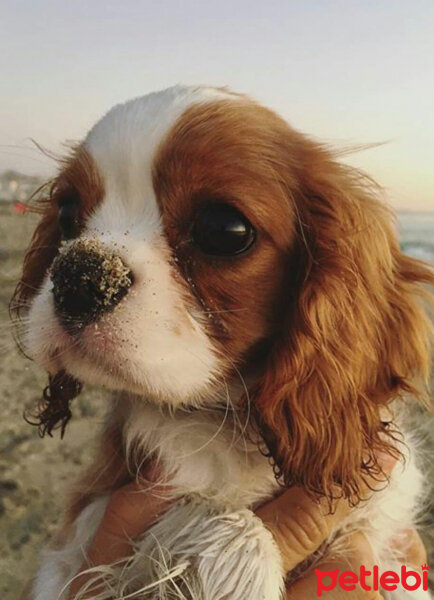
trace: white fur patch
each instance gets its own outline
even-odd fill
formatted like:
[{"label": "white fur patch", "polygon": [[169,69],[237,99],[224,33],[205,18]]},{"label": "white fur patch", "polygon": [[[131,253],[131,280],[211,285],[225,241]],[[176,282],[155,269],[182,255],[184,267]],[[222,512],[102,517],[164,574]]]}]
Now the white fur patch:
[{"label": "white fur patch", "polygon": [[[221,600],[232,599],[279,600],[284,582],[279,551],[271,535],[257,517],[250,510],[226,511],[218,510],[211,504],[195,498],[188,501],[181,501],[167,512],[162,519],[147,532],[143,539],[137,542],[133,558],[123,570],[123,575],[119,578],[120,570],[114,577],[114,582],[131,581],[140,593],[132,597],[165,600],[175,598],[193,598],[197,600]],[[181,594],[187,590],[191,591],[185,596]]]},{"label": "white fur patch", "polygon": [[180,494],[197,494],[222,507],[242,508],[255,506],[274,495],[279,488],[268,460],[258,450],[256,444],[249,440],[246,434],[246,423],[240,421],[230,404],[226,404],[226,410],[217,411],[203,409],[192,412],[178,411],[172,414],[168,411],[162,411],[156,406],[149,404],[145,406],[138,400],[132,404],[123,432],[128,454],[134,458],[137,453],[137,464],[129,464],[133,473],[145,456],[155,456],[161,466],[161,476]]},{"label": "white fur patch", "polygon": [[[193,496],[188,500],[180,500],[139,540],[133,544],[134,551],[131,557],[116,564],[92,568],[87,582],[77,595],[75,600],[91,597],[95,600],[111,600],[115,598],[174,600],[226,600],[230,598],[240,600],[279,600],[283,589],[284,579],[279,551],[271,535],[259,519],[249,509],[225,510]],[[64,551],[52,554],[50,567],[47,563],[40,571],[37,582],[35,600],[54,600],[72,579],[71,566],[79,564],[81,560],[71,561],[69,546]],[[98,500],[80,518],[81,533],[86,522],[93,533],[95,528],[91,520],[93,514],[99,513],[103,500]],[[55,573],[55,577],[47,578],[50,571]],[[61,564],[65,557],[67,564]]]}]

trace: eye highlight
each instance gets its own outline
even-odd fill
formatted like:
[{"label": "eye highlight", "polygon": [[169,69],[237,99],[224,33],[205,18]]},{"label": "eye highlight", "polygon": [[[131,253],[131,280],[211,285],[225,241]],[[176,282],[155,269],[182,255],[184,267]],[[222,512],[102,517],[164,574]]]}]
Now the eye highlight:
[{"label": "eye highlight", "polygon": [[68,240],[76,238],[78,236],[80,229],[80,205],[78,199],[69,199],[59,204],[58,217],[59,226],[61,234],[63,240]]},{"label": "eye highlight", "polygon": [[238,210],[230,204],[222,203],[212,203],[202,207],[193,225],[192,234],[193,243],[203,252],[208,255],[229,257],[238,255],[248,250],[254,242],[256,237],[256,233],[252,225],[246,217]]}]

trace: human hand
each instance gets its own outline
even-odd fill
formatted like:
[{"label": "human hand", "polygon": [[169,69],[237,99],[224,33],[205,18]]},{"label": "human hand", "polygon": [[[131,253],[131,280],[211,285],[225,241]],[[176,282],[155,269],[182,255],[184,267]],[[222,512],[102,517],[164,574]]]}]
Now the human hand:
[{"label": "human hand", "polygon": [[[351,506],[344,498],[336,501],[331,514],[326,498],[315,502],[303,489],[294,487],[259,508],[256,513],[272,533],[282,555],[284,570],[288,573],[311,556],[323,543],[351,511]],[[323,571],[332,571],[337,569],[341,572],[350,570],[358,573],[362,564],[370,572],[375,563],[372,549],[364,533],[357,532],[348,536],[345,541],[346,549],[344,557],[327,554],[324,560],[314,566]],[[391,543],[405,559],[405,564],[417,567],[426,562],[427,558],[423,543],[416,530],[402,530]],[[317,597],[317,580],[314,570],[310,570],[287,589],[287,600],[304,600]],[[358,586],[351,594],[352,600],[379,600],[383,597],[379,592],[367,591]],[[390,475],[397,461],[387,454],[378,458],[384,473]],[[327,593],[327,600],[340,600],[348,597],[348,592],[337,587]],[[365,487],[367,496],[380,484],[373,481]]]},{"label": "human hand", "polygon": [[[285,571],[289,572],[315,552],[350,512],[351,507],[346,500],[336,501],[333,513],[329,512],[329,504],[324,500],[316,501],[300,488],[294,487],[259,508],[256,513],[272,533],[281,552]],[[129,556],[132,550],[130,540],[141,536],[169,507],[173,501],[167,499],[167,487],[153,483],[147,484],[133,482],[114,492],[109,500],[105,513],[88,552],[87,560],[80,571],[96,566],[108,564]],[[366,538],[362,533],[355,533],[348,538],[346,558],[330,556],[317,567],[329,571],[334,569],[358,571],[361,565],[370,566],[374,563],[372,551]],[[406,558],[406,564],[419,565],[426,561],[425,549],[417,533],[412,530],[401,533],[395,544]],[[287,599],[296,600],[316,597],[316,578],[312,570],[287,589]],[[73,580],[69,592],[69,599],[73,599],[79,590],[86,582],[89,576],[85,573]],[[381,596],[369,595],[360,588],[351,595],[356,600],[378,600]],[[345,591],[336,588],[327,593],[328,600],[339,600],[344,597]],[[393,470],[394,460],[383,459],[383,468],[388,474]]]},{"label": "human hand", "polygon": [[[145,533],[171,505],[176,500],[167,498],[169,489],[167,485],[158,484],[153,481],[156,476],[156,471],[154,470],[147,474],[146,480],[134,481],[114,491],[110,497],[101,522],[97,530],[90,547],[87,552],[87,557],[80,569],[78,575],[73,580],[69,588],[68,599],[73,600],[79,591],[92,576],[87,570],[93,567],[110,564],[128,557],[132,551],[131,541]],[[92,598],[92,594],[85,597]],[[98,590],[93,589],[93,594]]]}]

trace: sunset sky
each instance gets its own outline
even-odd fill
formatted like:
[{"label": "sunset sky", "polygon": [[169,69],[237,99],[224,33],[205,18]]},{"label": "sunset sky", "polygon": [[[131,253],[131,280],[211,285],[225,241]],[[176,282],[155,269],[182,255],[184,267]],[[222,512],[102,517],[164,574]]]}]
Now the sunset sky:
[{"label": "sunset sky", "polygon": [[222,85],[250,94],[281,113],[293,126],[340,147],[355,143],[388,142],[381,146],[346,159],[366,170],[388,189],[390,201],[396,208],[434,210],[434,0],[337,0],[224,0],[220,1],[114,0],[10,0],[2,4],[0,32],[0,170],[11,168],[43,175],[53,172],[53,163],[31,147],[31,138],[53,151],[60,151],[60,141],[81,139],[92,124],[115,103],[178,83]]}]

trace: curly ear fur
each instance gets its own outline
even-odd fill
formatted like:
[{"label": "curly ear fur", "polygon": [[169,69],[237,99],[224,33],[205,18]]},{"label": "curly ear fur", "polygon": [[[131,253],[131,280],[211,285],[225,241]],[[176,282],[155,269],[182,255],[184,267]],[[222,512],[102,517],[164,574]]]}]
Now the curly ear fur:
[{"label": "curly ear fur", "polygon": [[301,155],[300,192],[294,199],[299,220],[298,246],[291,260],[290,284],[281,310],[287,314],[282,334],[274,345],[263,377],[255,392],[254,408],[256,419],[274,463],[277,475],[288,486],[298,483],[311,492],[332,498],[338,492],[355,503],[361,499],[362,486],[368,476],[384,477],[376,457],[380,451],[399,455],[397,430],[383,425],[384,408],[394,399],[406,394],[423,395],[429,369],[430,324],[421,304],[425,292],[422,283],[434,283],[434,276],[428,265],[402,254],[394,232],[390,213],[378,198],[378,188],[367,177],[335,160],[328,150],[305,140]]}]

